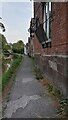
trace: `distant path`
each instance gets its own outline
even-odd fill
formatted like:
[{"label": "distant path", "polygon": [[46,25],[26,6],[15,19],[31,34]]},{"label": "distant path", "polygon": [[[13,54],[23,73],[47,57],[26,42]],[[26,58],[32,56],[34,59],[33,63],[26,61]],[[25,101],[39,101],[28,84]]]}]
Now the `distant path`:
[{"label": "distant path", "polygon": [[10,100],[11,101],[7,102],[7,107],[5,111],[4,117],[11,118],[45,118],[50,117],[48,118],[56,117],[56,109],[54,105],[54,100],[49,97],[47,93],[47,90],[45,96],[44,95],[45,90],[41,83],[40,83],[36,80],[34,75],[33,72],[33,68],[31,60],[26,56],[24,56],[24,61],[18,71],[15,80],[16,78],[16,81],[12,88],[11,92],[10,93]]}]

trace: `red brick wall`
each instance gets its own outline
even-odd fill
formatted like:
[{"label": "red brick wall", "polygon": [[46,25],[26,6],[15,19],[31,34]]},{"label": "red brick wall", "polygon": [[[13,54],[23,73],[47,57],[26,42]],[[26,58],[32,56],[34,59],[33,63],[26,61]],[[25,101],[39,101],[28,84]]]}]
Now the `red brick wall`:
[{"label": "red brick wall", "polygon": [[33,42],[34,48],[34,53],[37,54],[35,53],[40,53],[41,47],[40,43],[39,43],[37,38],[35,34],[34,36]]},{"label": "red brick wall", "polygon": [[[51,36],[52,36],[51,48],[47,48],[43,49],[36,36],[35,34],[34,41],[34,47],[35,53],[40,53],[40,55],[36,55],[35,58],[37,58],[37,61],[40,67],[50,80],[54,82],[57,86],[58,87],[63,90],[63,91],[65,95],[66,89],[66,83],[68,86],[68,82],[65,80],[68,79],[68,68],[66,69],[68,58],[66,57],[66,53],[68,56],[68,3],[62,2],[53,2],[52,5],[52,12],[53,18],[51,30],[52,30]],[[40,20],[40,22],[43,22],[43,11],[42,4],[38,2],[36,2],[34,7],[35,9],[34,17],[38,16]],[[51,62],[52,65],[50,66],[49,62]]]},{"label": "red brick wall", "polygon": [[52,39],[51,37],[52,41],[52,47],[51,48],[47,48],[48,50],[45,49],[45,53],[48,54],[66,54],[66,42],[67,44],[66,37],[66,25],[67,27],[66,18],[67,15],[66,10],[66,3],[58,2],[53,2],[52,5],[52,11],[53,17],[52,26],[51,31],[52,29]]},{"label": "red brick wall", "polygon": [[38,2],[34,2],[34,17],[38,16],[40,20],[41,23],[42,21],[43,16],[43,12],[42,9],[43,11],[42,7],[42,3]]},{"label": "red brick wall", "polygon": [[[45,48],[45,55],[46,54],[66,54],[66,49],[68,53],[67,47],[68,47],[67,43],[68,35],[68,33],[66,32],[67,30],[65,29],[68,29],[67,25],[68,27],[68,22],[65,22],[68,21],[68,19],[66,20],[67,16],[68,17],[67,12],[68,8],[68,4],[64,2],[53,2],[52,5],[52,11],[53,15],[52,28],[51,27],[52,31],[52,47],[50,48]],[[34,3],[34,14],[35,12],[34,17],[36,17],[36,15],[39,17],[40,21],[40,23],[43,22],[43,12],[42,3],[38,2]],[[41,48],[41,45],[37,39],[35,35],[36,46],[37,45],[39,45],[35,48],[38,49],[40,49],[41,54],[42,54],[42,50],[43,52],[44,50],[39,48]]]},{"label": "red brick wall", "polygon": [[66,41],[67,42],[66,51],[68,56],[68,3],[67,1],[66,8],[66,24],[67,22],[66,29]]},{"label": "red brick wall", "polygon": [[[37,15],[38,16],[41,24],[42,22],[43,18],[42,20],[43,16],[42,11],[43,13],[42,8],[42,4],[39,2],[34,2],[34,17],[35,19]],[[33,39],[34,43],[34,49],[35,55],[37,53],[41,53],[41,51],[42,47],[37,38],[35,34],[34,36],[34,41]]]},{"label": "red brick wall", "polygon": [[54,49],[54,52],[58,54],[65,54],[66,50],[66,3],[59,2],[61,3],[52,3],[53,9],[52,8],[53,11],[51,12],[54,12],[54,16],[53,19],[54,19],[52,23],[52,49]]}]

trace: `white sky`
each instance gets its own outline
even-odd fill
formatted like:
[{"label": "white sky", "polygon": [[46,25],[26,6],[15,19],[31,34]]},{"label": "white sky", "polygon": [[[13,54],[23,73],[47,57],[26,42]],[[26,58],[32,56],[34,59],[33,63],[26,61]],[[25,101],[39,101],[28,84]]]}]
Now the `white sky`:
[{"label": "white sky", "polygon": [[[29,33],[28,30],[30,26],[30,22],[32,15],[33,17],[32,2],[30,0],[17,0],[20,1],[24,1],[22,2],[0,2],[0,15],[2,18],[2,20],[1,20],[4,24],[6,28],[6,32],[4,33],[2,34],[4,34],[6,38],[9,43],[11,42],[12,43],[16,42],[21,39],[22,40],[23,40],[25,44],[26,44],[26,43],[28,40]],[[31,2],[24,2],[26,1],[30,1]],[[8,0],[6,1],[10,1],[12,0]],[[6,0],[1,0],[4,1]]]}]

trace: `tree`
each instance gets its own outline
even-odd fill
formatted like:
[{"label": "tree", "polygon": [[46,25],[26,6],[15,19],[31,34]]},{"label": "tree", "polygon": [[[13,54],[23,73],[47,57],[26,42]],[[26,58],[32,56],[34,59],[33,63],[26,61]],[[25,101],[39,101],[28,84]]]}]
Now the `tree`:
[{"label": "tree", "polygon": [[16,43],[13,43],[12,48],[12,50],[13,52],[23,54],[24,52],[24,44],[22,40],[20,40]]},{"label": "tree", "polygon": [[3,32],[5,32],[5,28],[3,24],[3,23],[0,22],[0,26]]},{"label": "tree", "polygon": [[4,49],[4,47],[7,43],[6,39],[4,35],[0,34],[0,43],[2,46],[3,51]]},{"label": "tree", "polygon": [[11,50],[11,46],[8,44],[4,46],[4,52],[9,52]]},{"label": "tree", "polygon": [[2,51],[5,52],[9,52],[10,49],[11,51],[11,47],[8,43],[4,35],[0,34],[0,44],[1,44],[0,48],[2,48]]},{"label": "tree", "polygon": [[[5,31],[5,27],[3,23],[1,21],[0,23],[0,28],[1,28],[4,33]],[[1,16],[0,19],[2,19]]]}]

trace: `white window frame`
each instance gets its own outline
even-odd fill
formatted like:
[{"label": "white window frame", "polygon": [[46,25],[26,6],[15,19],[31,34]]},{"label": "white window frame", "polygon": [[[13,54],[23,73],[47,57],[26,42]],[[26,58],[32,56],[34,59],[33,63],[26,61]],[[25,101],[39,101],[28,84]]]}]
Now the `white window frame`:
[{"label": "white window frame", "polygon": [[[50,35],[49,37],[50,32],[49,29],[50,31],[49,26],[50,28],[49,16],[50,18],[49,11],[51,11],[51,2],[46,2],[44,6],[44,29],[47,35],[48,41],[45,42],[50,42],[51,40]],[[47,15],[47,22],[46,19],[46,13]],[[47,29],[46,27],[47,25]],[[46,22],[45,23],[45,21],[46,21]]]}]

